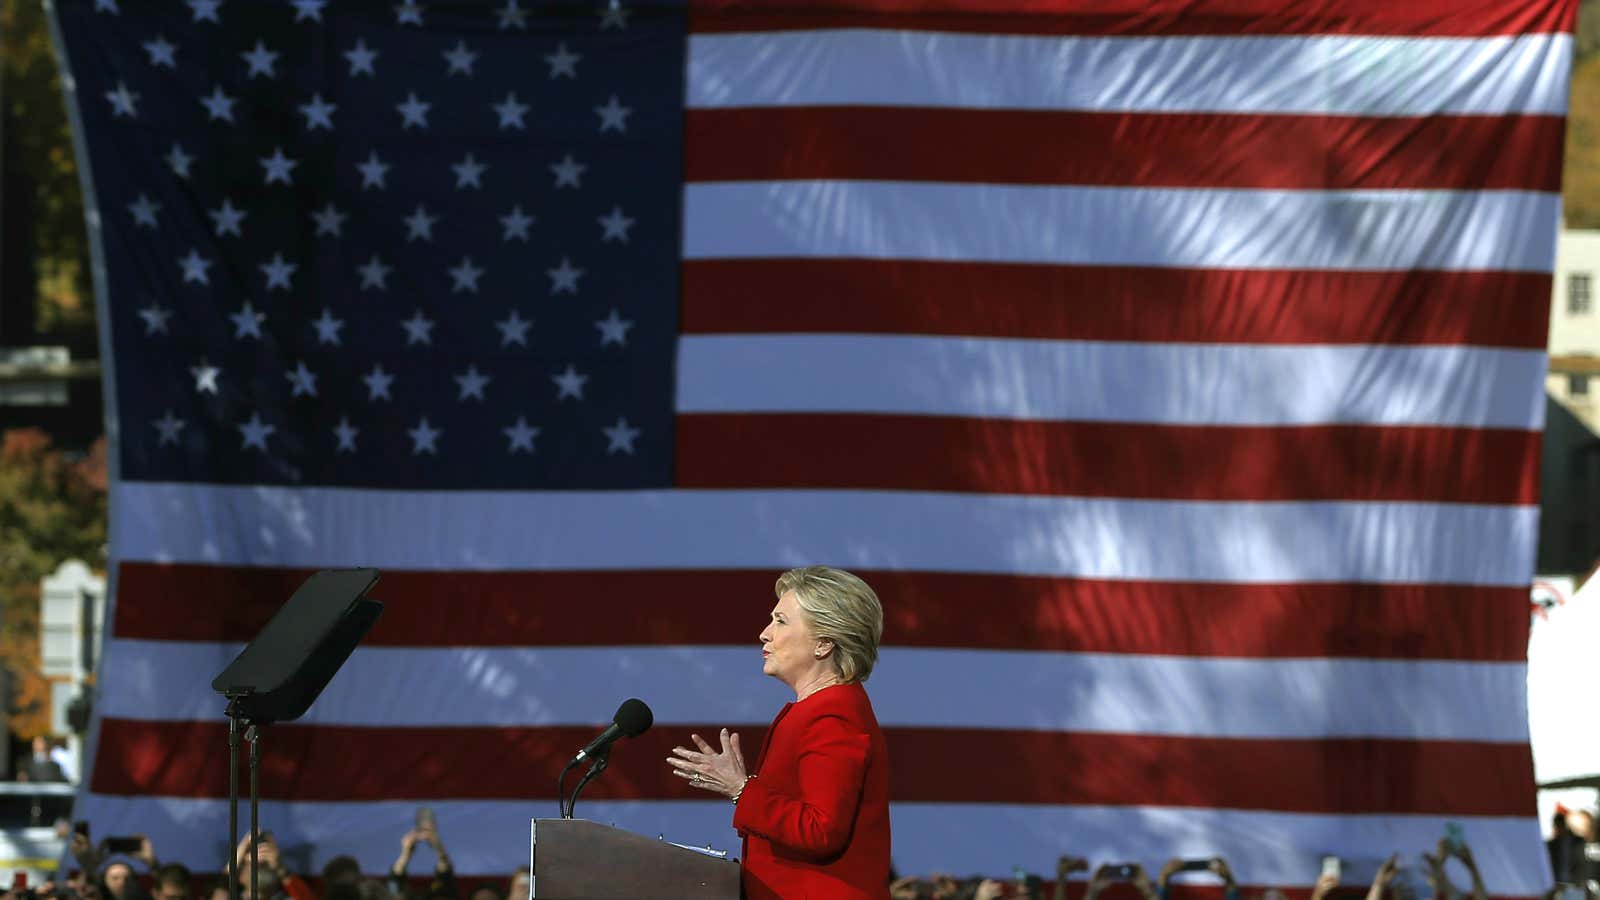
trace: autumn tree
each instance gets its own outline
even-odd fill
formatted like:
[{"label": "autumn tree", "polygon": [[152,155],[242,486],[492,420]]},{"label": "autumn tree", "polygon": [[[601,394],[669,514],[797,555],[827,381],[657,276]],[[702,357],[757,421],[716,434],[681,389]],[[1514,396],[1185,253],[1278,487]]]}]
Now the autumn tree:
[{"label": "autumn tree", "polygon": [[105,440],[98,441],[88,454],[74,460],[53,445],[48,435],[37,429],[16,429],[0,433],[0,627],[0,663],[8,670],[13,688],[10,724],[15,733],[25,737],[49,732],[49,686],[40,671],[39,580],[68,558],[80,558],[96,569],[104,568],[107,525],[107,480]]}]

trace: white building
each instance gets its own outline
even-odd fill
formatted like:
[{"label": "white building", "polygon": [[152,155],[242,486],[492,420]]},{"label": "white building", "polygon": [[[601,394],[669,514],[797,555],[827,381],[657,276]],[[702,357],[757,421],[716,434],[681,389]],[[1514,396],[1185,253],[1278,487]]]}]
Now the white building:
[{"label": "white building", "polygon": [[1567,408],[1593,431],[1600,432],[1600,306],[1596,297],[1597,281],[1600,277],[1600,230],[1563,230],[1559,237],[1552,295],[1548,347],[1551,363],[1546,386],[1550,396]]}]

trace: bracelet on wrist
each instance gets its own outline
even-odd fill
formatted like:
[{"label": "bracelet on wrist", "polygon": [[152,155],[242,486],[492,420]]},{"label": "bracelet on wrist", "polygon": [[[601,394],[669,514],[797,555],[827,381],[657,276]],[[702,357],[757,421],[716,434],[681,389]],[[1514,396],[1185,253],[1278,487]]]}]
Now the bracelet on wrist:
[{"label": "bracelet on wrist", "polygon": [[738,802],[749,782],[758,776],[751,774],[753,775],[747,775],[739,790],[731,797],[731,802],[736,805]]}]

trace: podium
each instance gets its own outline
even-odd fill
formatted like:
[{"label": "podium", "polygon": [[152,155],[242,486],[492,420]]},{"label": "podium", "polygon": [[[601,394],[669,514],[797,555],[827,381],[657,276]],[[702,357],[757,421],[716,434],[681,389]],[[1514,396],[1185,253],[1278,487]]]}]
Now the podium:
[{"label": "podium", "polygon": [[740,896],[740,868],[736,861],[716,858],[638,834],[580,819],[538,819],[532,823],[534,894],[536,900],[684,900],[737,900]]}]

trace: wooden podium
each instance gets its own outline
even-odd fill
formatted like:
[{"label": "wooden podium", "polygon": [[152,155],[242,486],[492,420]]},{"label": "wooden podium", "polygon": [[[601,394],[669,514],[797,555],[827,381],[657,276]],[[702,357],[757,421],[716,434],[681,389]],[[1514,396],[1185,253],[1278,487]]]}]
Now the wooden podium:
[{"label": "wooden podium", "polygon": [[709,856],[662,841],[586,820],[568,819],[537,819],[532,824],[534,896],[538,900],[681,900],[737,900],[740,896],[740,867],[735,861]]}]

